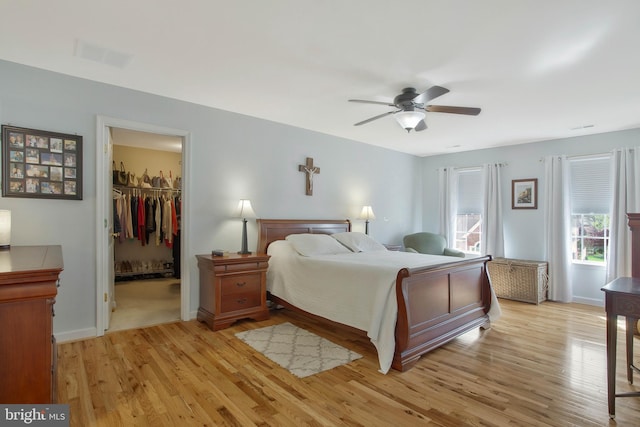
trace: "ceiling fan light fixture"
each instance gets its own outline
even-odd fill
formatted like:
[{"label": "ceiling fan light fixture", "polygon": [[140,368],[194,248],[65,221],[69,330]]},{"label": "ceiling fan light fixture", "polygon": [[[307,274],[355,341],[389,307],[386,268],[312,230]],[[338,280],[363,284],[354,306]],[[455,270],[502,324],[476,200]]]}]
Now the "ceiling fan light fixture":
[{"label": "ceiling fan light fixture", "polygon": [[417,126],[420,121],[424,119],[426,113],[419,111],[401,111],[394,114],[394,117],[399,124],[403,128],[409,132]]}]

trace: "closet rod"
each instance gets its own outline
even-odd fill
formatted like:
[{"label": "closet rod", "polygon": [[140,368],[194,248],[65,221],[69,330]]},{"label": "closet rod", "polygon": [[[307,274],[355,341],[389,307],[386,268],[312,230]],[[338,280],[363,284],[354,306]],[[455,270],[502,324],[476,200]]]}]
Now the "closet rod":
[{"label": "closet rod", "polygon": [[181,189],[172,188],[166,187],[167,188],[161,187],[152,187],[148,188],[140,187],[135,187],[123,186],[115,185],[112,187],[115,191],[130,190],[151,191],[164,191],[181,192]]}]

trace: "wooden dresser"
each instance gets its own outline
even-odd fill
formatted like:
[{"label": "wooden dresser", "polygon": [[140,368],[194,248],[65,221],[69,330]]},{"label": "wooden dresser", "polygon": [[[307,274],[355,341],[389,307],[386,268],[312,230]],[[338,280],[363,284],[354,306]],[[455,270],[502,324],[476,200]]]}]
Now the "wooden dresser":
[{"label": "wooden dresser", "polygon": [[239,319],[248,318],[256,320],[265,320],[269,318],[269,311],[266,304],[266,274],[269,256],[264,254],[251,254],[245,255],[232,254],[223,256],[197,255],[200,281],[200,301],[197,316],[198,321],[204,322],[213,330],[218,330],[229,326]]},{"label": "wooden dresser", "polygon": [[60,274],[63,269],[62,250],[60,246],[14,246],[0,252],[0,402],[4,404],[32,403],[37,404],[55,403],[56,395],[56,345],[53,333],[53,324],[54,306]]}]

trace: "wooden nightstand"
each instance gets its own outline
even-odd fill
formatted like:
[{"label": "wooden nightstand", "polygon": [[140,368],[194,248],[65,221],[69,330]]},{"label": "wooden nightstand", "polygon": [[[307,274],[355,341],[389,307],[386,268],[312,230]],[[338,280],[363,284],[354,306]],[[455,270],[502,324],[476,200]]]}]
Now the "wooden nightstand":
[{"label": "wooden nightstand", "polygon": [[197,255],[200,281],[200,304],[197,314],[197,320],[206,323],[213,331],[226,328],[239,319],[248,318],[256,320],[265,320],[269,318],[269,311],[266,304],[266,274],[269,256],[264,254],[253,254],[245,255],[231,254],[226,256]]}]

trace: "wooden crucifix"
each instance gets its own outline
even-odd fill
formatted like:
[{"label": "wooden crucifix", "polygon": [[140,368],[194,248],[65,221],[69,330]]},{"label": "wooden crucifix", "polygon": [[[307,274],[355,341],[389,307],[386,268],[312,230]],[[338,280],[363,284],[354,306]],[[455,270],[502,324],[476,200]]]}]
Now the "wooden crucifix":
[{"label": "wooden crucifix", "polygon": [[314,175],[320,173],[320,167],[314,167],[313,162],[313,158],[306,157],[306,165],[299,165],[299,172],[305,172],[306,176],[306,195],[310,196],[313,195],[313,179]]}]

